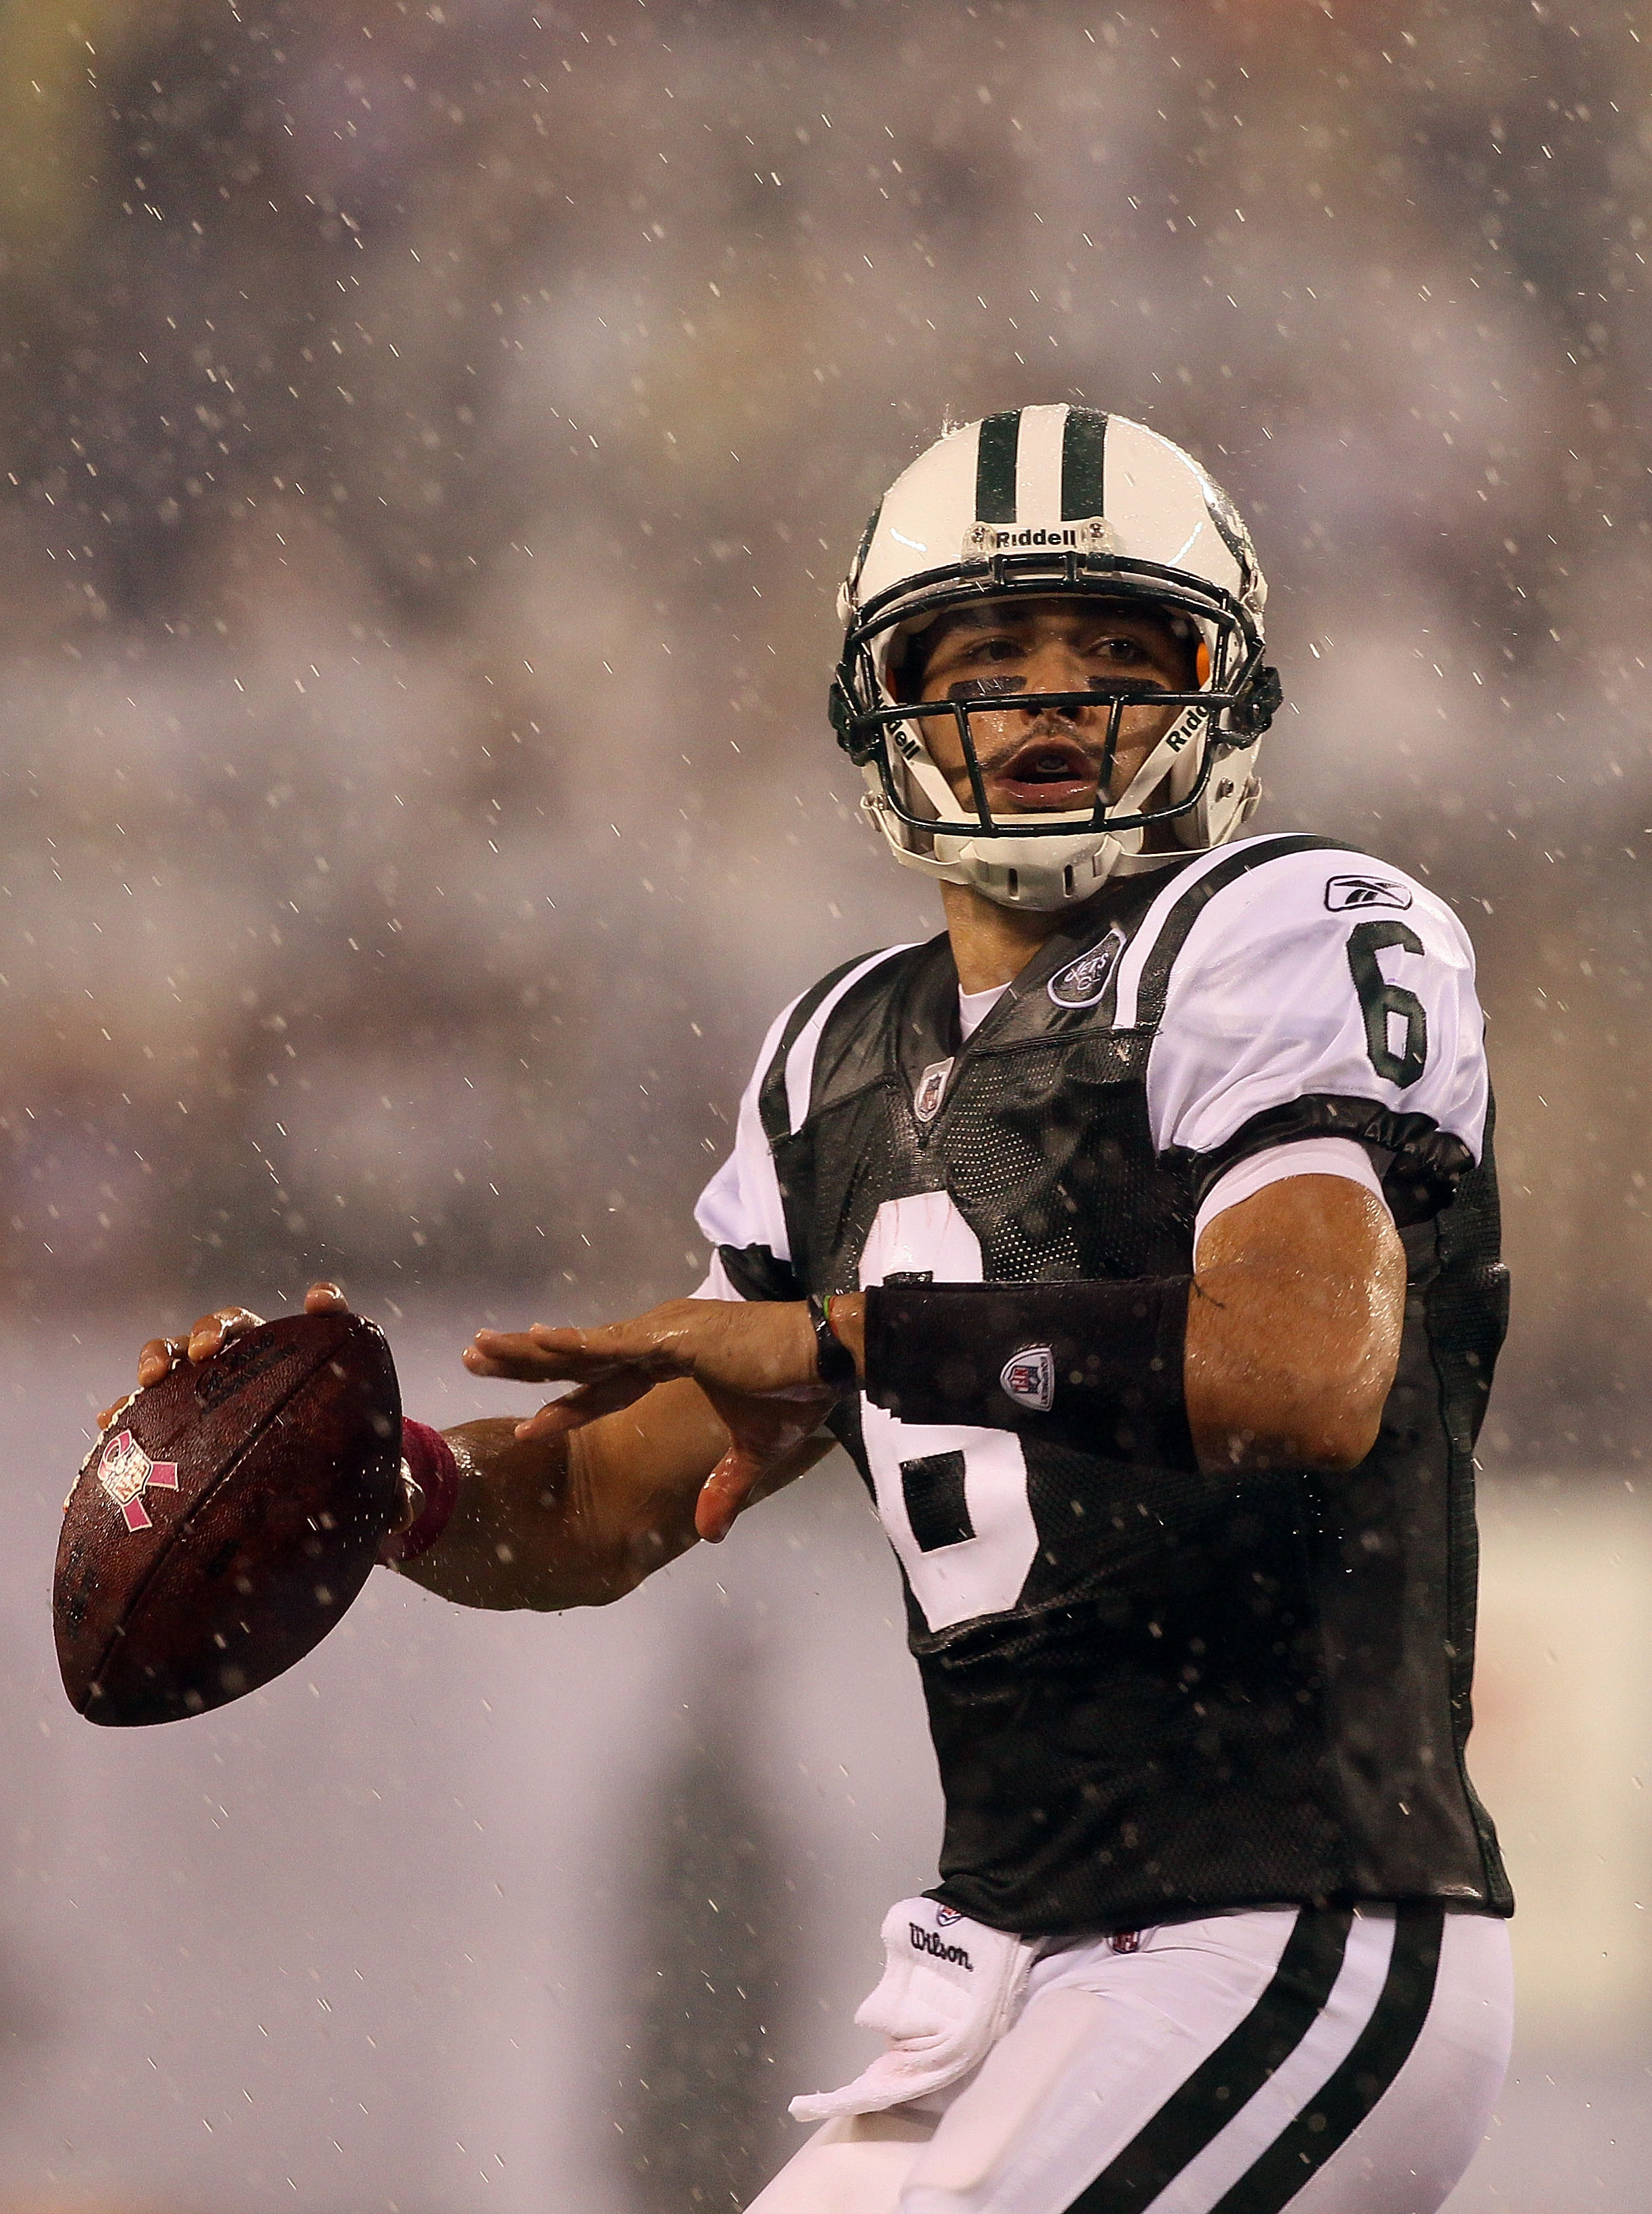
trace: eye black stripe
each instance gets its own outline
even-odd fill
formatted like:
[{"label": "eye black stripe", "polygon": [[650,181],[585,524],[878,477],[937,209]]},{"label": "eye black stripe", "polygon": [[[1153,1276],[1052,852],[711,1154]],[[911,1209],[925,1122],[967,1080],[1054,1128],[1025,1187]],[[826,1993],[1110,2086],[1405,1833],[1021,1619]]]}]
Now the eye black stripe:
[{"label": "eye black stripe", "polygon": [[976,520],[986,523],[1013,523],[1016,519],[1016,467],[1021,425],[1021,410],[991,414],[981,421],[978,437],[975,498]]},{"label": "eye black stripe", "polygon": [[1104,461],[1108,417],[1100,411],[1075,407],[1069,410],[1064,431],[1061,488],[1063,520],[1094,517],[1104,514]]},{"label": "eye black stripe", "polygon": [[1141,2214],[1245,2105],[1300,2044],[1328,1999],[1342,1966],[1353,1917],[1350,1911],[1301,1911],[1266,1991],[1239,2026],[1189,2076],[1100,2174],[1071,2204],[1067,2214]]}]

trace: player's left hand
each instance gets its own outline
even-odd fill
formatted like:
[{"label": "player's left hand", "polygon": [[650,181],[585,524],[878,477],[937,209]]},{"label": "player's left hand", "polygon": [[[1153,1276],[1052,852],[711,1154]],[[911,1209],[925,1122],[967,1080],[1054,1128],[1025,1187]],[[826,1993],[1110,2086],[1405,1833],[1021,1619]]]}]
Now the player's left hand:
[{"label": "player's left hand", "polygon": [[[138,1353],[137,1386],[139,1392],[159,1383],[184,1360],[200,1365],[253,1330],[263,1326],[263,1318],[243,1306],[233,1306],[213,1311],[197,1318],[186,1336],[155,1337],[146,1342]],[[349,1312],[348,1305],[340,1288],[330,1281],[311,1284],[305,1299],[304,1312],[308,1315]],[[131,1393],[100,1412],[96,1419],[100,1432],[107,1430],[137,1395]]]},{"label": "player's left hand", "polygon": [[705,1482],[696,1507],[696,1528],[701,1538],[718,1542],[773,1465],[815,1432],[836,1395],[820,1382],[813,1325],[803,1303],[765,1303],[681,1299],[631,1320],[588,1330],[535,1325],[525,1332],[480,1331],[462,1358],[472,1374],[532,1382],[569,1381],[577,1387],[518,1426],[519,1440],[558,1436],[632,1404],[658,1384],[689,1378],[700,1387],[730,1434],[730,1446]]}]

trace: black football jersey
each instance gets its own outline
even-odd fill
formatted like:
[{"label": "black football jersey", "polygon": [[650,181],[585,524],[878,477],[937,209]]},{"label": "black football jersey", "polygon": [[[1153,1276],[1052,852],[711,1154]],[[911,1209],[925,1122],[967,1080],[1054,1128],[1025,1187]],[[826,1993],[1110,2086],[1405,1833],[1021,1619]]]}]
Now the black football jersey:
[{"label": "black football jersey", "polygon": [[946,938],[853,962],[802,995],[774,1026],[742,1107],[735,1153],[704,1196],[698,1217],[717,1251],[710,1288],[729,1297],[791,1299],[894,1281],[1126,1279],[1190,1273],[1199,1202],[1232,1166],[1273,1147],[1329,1136],[1360,1143],[1380,1174],[1408,1255],[1409,1292],[1401,1357],[1375,1449],[1350,1475],[1206,1476],[1119,1464],[1064,1435],[909,1424],[862,1398],[836,1417],[899,1557],[947,1807],[938,1897],[991,1925],[1033,1935],[1135,1927],[1214,1911],[1289,1902],[1436,1899],[1500,1913],[1513,1908],[1493,1832],[1466,1776],[1476,1575],[1472,1450],[1507,1314],[1482,1031],[1467,940],[1448,907],[1396,869],[1320,839],[1257,838],[1119,884],[1045,946],[964,1043],[955,969]]}]

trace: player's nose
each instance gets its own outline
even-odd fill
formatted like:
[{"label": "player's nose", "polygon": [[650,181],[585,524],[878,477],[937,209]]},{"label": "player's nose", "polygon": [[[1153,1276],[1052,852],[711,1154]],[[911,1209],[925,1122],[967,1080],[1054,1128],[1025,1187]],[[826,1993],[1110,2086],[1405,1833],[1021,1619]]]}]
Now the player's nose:
[{"label": "player's nose", "polygon": [[1029,651],[1025,667],[1026,689],[1028,694],[1055,692],[1082,692],[1087,690],[1091,672],[1086,662],[1072,645],[1062,639],[1037,641]]}]

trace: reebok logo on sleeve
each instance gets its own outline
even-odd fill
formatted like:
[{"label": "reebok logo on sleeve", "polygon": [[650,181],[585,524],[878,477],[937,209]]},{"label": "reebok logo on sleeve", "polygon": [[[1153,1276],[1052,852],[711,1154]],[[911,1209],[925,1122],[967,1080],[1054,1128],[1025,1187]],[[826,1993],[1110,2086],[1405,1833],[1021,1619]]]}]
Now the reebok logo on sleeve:
[{"label": "reebok logo on sleeve", "polygon": [[1331,911],[1380,907],[1404,910],[1414,903],[1411,889],[1394,881],[1372,876],[1344,875],[1332,878],[1326,885],[1325,905]]}]

